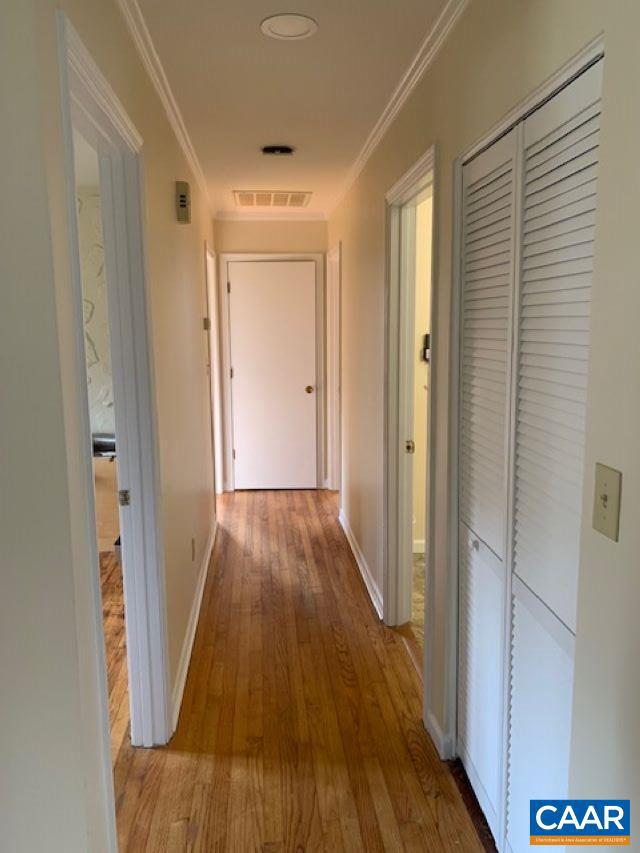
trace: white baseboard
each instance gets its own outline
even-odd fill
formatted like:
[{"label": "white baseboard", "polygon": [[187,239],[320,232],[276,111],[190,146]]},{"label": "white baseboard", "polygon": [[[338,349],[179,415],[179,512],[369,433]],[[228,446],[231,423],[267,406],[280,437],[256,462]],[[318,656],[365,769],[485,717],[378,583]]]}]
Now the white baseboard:
[{"label": "white baseboard", "polygon": [[184,639],[177,673],[172,696],[172,707],[171,734],[175,732],[177,725],[193,647],[204,591],[210,561],[215,541],[218,525],[215,520],[205,548],[203,559],[201,564],[189,619]]},{"label": "white baseboard", "polygon": [[436,747],[439,757],[443,760],[449,760],[455,757],[455,753],[453,737],[444,734],[438,721],[432,711],[429,710],[424,721],[425,727],[433,742]]},{"label": "white baseboard", "polygon": [[370,571],[364,556],[342,509],[340,509],[339,516],[339,521],[343,529],[357,564],[373,605],[381,620],[383,617],[383,601],[378,587]]},{"label": "white baseboard", "polygon": [[413,542],[412,550],[414,554],[425,554],[425,539],[414,539]]}]

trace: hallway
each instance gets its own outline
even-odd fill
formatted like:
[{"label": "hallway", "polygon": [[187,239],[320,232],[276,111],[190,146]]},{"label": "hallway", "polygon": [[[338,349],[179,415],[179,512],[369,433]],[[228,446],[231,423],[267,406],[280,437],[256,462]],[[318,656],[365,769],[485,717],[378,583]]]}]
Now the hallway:
[{"label": "hallway", "polygon": [[335,494],[321,491],[236,492],[219,499],[220,525],[205,592],[178,729],[168,748],[133,750],[125,739],[114,767],[120,851],[162,850],[243,851],[482,850],[449,768],[440,761],[421,724],[421,686],[399,635],[384,627],[376,617],[337,519]]}]

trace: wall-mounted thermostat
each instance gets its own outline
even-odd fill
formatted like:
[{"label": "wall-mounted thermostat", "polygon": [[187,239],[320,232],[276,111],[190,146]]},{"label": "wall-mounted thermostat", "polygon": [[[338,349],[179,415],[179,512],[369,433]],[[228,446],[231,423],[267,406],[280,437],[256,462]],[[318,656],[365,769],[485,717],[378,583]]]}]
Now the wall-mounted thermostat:
[{"label": "wall-mounted thermostat", "polygon": [[182,181],[176,181],[176,204],[177,218],[178,222],[188,224],[191,220],[191,209],[190,186],[188,182]]}]

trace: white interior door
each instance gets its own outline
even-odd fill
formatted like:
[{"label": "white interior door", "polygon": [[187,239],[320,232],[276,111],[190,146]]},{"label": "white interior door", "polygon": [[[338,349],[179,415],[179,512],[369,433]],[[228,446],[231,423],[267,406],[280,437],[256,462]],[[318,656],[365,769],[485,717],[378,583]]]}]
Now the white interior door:
[{"label": "white interior door", "polygon": [[229,263],[229,318],[232,379],[231,383],[235,489],[316,488],[317,477],[316,298],[316,274],[314,261],[239,261]]},{"label": "white interior door", "polygon": [[513,614],[510,682],[507,839],[513,853],[530,849],[528,802],[543,790],[548,798],[563,799],[569,792],[569,750],[573,704],[572,693],[583,480],[590,322],[599,159],[602,62],[598,62],[524,121],[523,212],[517,352],[517,381],[514,385],[515,417],[513,539]]},{"label": "white interior door", "polygon": [[209,362],[208,366],[211,398],[213,445],[215,494],[221,494],[224,490],[223,463],[223,428],[221,374],[220,343],[219,303],[216,271],[215,256],[207,248],[206,257],[207,314],[209,320],[208,341]]},{"label": "white interior door", "polygon": [[459,467],[460,520],[459,571],[458,750],[494,837],[498,839],[502,812],[501,793],[503,756],[504,624],[507,596],[507,563],[506,554],[511,314],[514,277],[516,131],[511,131],[463,168],[463,213]]}]

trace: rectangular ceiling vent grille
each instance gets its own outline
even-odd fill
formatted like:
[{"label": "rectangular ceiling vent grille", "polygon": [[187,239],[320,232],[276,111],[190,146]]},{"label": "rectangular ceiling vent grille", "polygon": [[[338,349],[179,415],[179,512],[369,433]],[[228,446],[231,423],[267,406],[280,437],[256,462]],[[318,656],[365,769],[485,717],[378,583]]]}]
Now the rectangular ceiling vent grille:
[{"label": "rectangular ceiling vent grille", "polygon": [[308,206],[312,193],[310,192],[294,191],[258,191],[236,190],[233,193],[236,205],[245,208],[269,207],[274,208],[302,208]]}]

